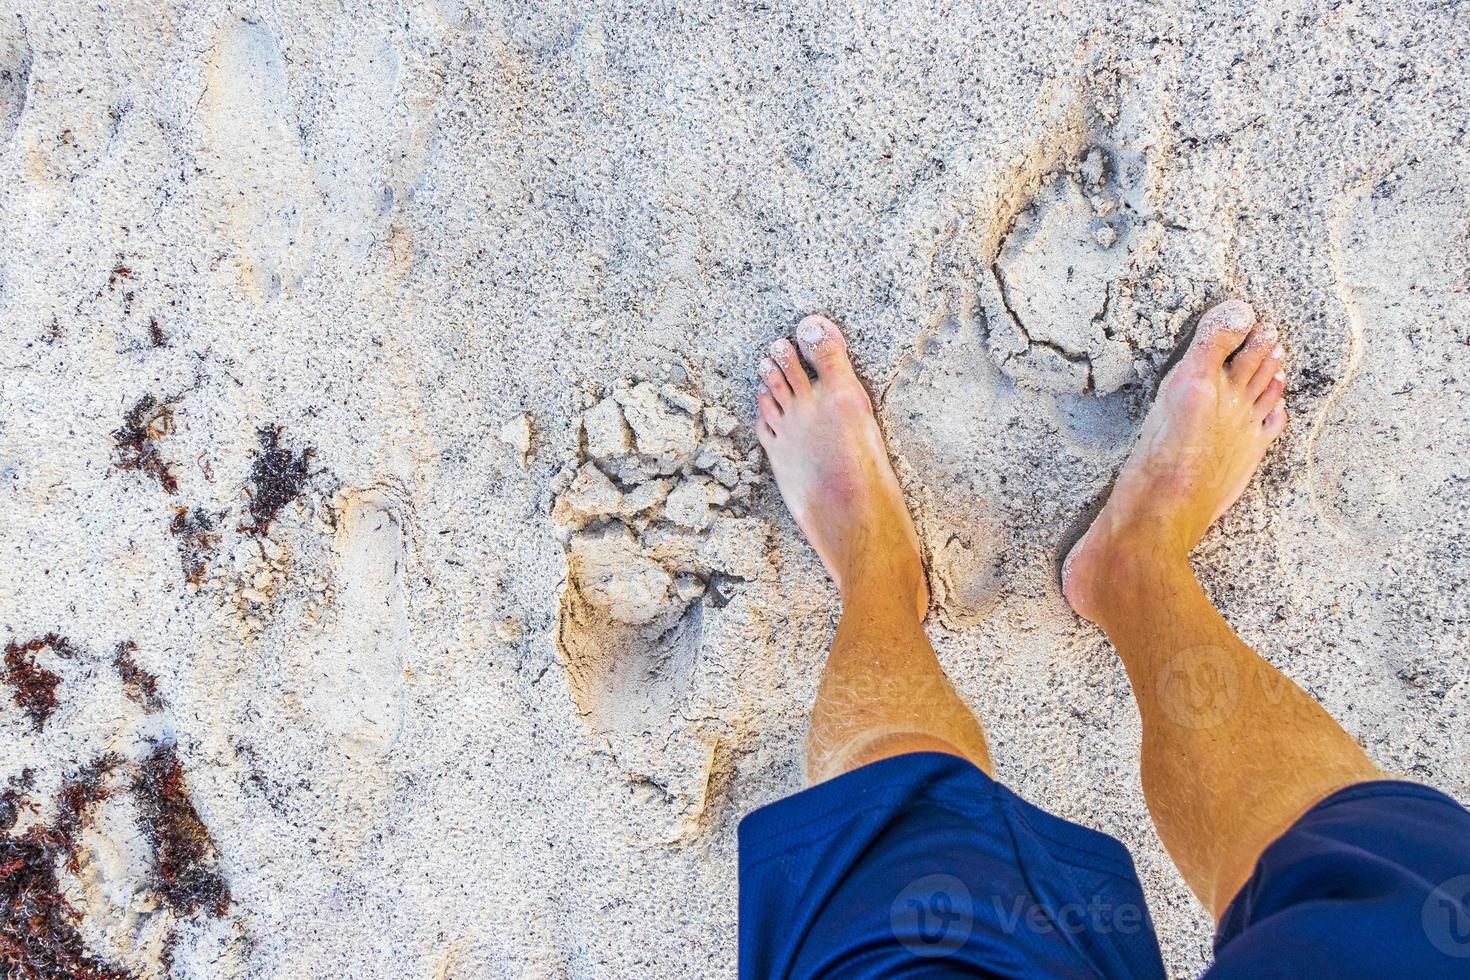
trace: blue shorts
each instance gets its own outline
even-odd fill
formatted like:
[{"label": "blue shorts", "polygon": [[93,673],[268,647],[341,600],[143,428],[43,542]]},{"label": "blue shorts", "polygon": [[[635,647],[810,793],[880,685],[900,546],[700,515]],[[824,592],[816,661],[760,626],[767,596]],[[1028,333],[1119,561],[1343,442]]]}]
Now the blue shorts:
[{"label": "blue shorts", "polygon": [[[880,761],[759,809],[740,825],[740,977],[1164,977],[1159,949],[1131,857],[1111,836],[1059,819],[1025,802],[964,759],[939,753],[917,753]],[[1210,977],[1470,977],[1470,813],[1442,793],[1417,784],[1382,781],[1352,785],[1317,804],[1264,852],[1254,873],[1222,918]]]}]

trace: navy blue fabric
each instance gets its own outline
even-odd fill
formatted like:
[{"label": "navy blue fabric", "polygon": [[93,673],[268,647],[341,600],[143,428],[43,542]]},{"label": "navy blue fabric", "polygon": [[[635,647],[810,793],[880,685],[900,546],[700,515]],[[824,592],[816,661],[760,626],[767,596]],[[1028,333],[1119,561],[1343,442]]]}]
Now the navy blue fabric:
[{"label": "navy blue fabric", "polygon": [[805,790],[747,815],[740,825],[740,977],[827,977],[831,978],[980,976],[1152,978],[1165,974],[1131,857],[1115,838],[1059,819],[1026,803],[964,759],[940,753],[918,753],[883,760]]},{"label": "navy blue fabric", "polygon": [[1262,853],[1253,875],[1223,915],[1215,943],[1216,963],[1206,976],[1211,980],[1302,977],[1371,978],[1394,977],[1470,977],[1470,813],[1449,797],[1424,785],[1395,781],[1359,783],[1323,799]]},{"label": "navy blue fabric", "polygon": [[[745,979],[785,977],[1163,977],[1158,947],[1131,859],[1119,841],[1035,809],[965,760],[936,752],[885,759],[757,810],[740,825],[740,976]],[[1470,977],[1470,813],[1441,793],[1415,783],[1359,783],[1320,802],[1271,845],[1222,920],[1209,980],[1282,977]]]}]

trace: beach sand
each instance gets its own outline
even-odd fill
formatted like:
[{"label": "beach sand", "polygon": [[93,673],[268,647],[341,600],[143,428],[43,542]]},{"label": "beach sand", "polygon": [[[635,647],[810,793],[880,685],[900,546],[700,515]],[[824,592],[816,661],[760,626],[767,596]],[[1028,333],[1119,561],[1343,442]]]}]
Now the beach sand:
[{"label": "beach sand", "polygon": [[1100,632],[1071,615],[1057,588],[1059,549],[1118,469],[1168,358],[1210,302],[1241,295],[1281,328],[1292,424],[1247,493],[1196,553],[1202,582],[1242,637],[1324,703],[1384,768],[1469,800],[1470,150],[1470,8],[1457,4],[909,3],[805,4],[167,3],[15,2],[0,16],[0,642],[0,861],[47,911],[44,928],[6,921],[27,955],[112,977],[678,977],[732,975],[736,961],[736,826],[743,813],[799,788],[805,717],[838,610],[835,592],[783,508],[750,431],[757,357],[811,310],[839,318],[874,396],[932,566],[934,644],[958,688],[985,720],[999,777],[1032,802],[1121,838],[1135,853],[1171,974],[1194,976],[1209,962],[1210,924],[1157,841],[1138,785],[1138,719],[1123,670]]}]

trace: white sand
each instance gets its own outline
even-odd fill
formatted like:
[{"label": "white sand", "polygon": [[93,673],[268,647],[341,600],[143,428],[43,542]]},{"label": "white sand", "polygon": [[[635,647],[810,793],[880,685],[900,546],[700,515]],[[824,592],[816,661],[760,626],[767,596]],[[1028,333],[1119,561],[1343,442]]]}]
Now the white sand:
[{"label": "white sand", "polygon": [[[59,872],[92,955],[157,976],[171,935],[173,974],[191,977],[682,977],[732,974],[736,928],[735,829],[739,816],[798,787],[804,719],[837,609],[831,587],[784,512],[749,436],[755,360],[808,310],[840,317],[875,394],[935,566],[934,643],[989,730],[1000,775],[1031,801],[1118,836],[1135,851],[1171,971],[1188,977],[1208,962],[1209,926],[1156,840],[1138,787],[1138,724],[1124,674],[1100,633],[1071,617],[1055,585],[1059,543],[1120,464],[1164,360],[1209,301],[1241,294],[1281,326],[1293,425],[1252,488],[1197,555],[1204,582],[1241,635],[1319,698],[1387,768],[1470,799],[1466,461],[1470,456],[1470,160],[1466,151],[1470,9],[1458,4],[932,4],[485,5],[477,2],[104,4],[20,0],[0,17],[0,557],[0,641],[66,636],[74,654],[34,653],[57,677],[57,707],[40,727],[8,696],[0,705],[0,784],[34,770],[13,833],[54,820],[61,782],[108,751],[119,754],[115,794],[86,810],[77,873]],[[172,740],[233,901],[222,916],[162,896],[135,777],[154,743]],[[251,467],[277,425],[276,461],[310,476],[273,519]],[[121,641],[158,681],[162,710],[129,698],[112,658]],[[145,395],[147,440],[120,452],[113,434]]]}]

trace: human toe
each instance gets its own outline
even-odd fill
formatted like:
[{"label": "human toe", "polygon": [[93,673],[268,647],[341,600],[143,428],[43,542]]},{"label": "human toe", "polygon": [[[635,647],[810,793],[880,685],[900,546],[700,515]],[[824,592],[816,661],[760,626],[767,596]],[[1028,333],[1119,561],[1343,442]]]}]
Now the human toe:
[{"label": "human toe", "polygon": [[1186,358],[1217,368],[1223,365],[1228,357],[1242,345],[1255,321],[1255,313],[1251,306],[1243,300],[1233,299],[1214,306],[1200,318]]},{"label": "human toe", "polygon": [[770,358],[763,358],[760,363],[758,371],[761,382],[774,400],[783,410],[793,402],[794,395],[787,381],[784,373],[776,362]]},{"label": "human toe", "polygon": [[837,325],[827,317],[814,314],[803,318],[797,329],[797,339],[802,355],[815,370],[820,381],[851,377],[855,380],[848,354],[846,341]]}]

